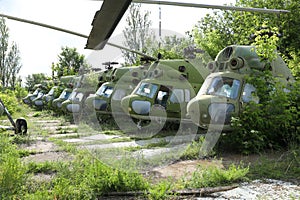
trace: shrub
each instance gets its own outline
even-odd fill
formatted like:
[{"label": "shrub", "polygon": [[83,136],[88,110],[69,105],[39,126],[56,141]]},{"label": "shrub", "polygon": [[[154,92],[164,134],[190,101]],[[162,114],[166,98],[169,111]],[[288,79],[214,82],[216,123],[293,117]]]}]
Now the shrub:
[{"label": "shrub", "polygon": [[287,86],[283,86],[279,80],[271,76],[272,75],[268,72],[261,74],[259,79],[255,76],[248,77],[248,81],[257,88],[257,94],[260,98],[260,102],[258,104],[251,102],[245,106],[242,114],[232,118],[232,124],[234,128],[233,133],[223,136],[223,140],[231,147],[245,154],[256,153],[264,149],[270,148],[275,149],[284,148],[293,143],[299,144],[300,140],[299,133],[300,99],[300,86],[299,81],[294,84],[291,87]]},{"label": "shrub", "polygon": [[18,101],[15,96],[14,92],[10,90],[5,90],[5,91],[0,93],[0,97],[5,106],[8,110],[10,113],[11,114],[15,113],[15,112],[19,111],[18,102]]},{"label": "shrub", "polygon": [[246,180],[246,176],[249,171],[249,168],[240,166],[230,165],[228,169],[222,169],[216,166],[202,167],[199,166],[192,176],[191,179],[183,181],[185,182],[184,187],[187,188],[197,188],[210,187],[214,187],[222,185],[228,185],[237,182]]}]

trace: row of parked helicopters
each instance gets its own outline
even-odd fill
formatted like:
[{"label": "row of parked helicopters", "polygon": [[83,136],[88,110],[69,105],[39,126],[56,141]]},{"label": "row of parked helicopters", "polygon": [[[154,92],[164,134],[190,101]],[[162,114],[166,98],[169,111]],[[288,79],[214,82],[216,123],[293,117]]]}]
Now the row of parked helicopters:
[{"label": "row of parked helicopters", "polygon": [[[231,130],[230,121],[232,114],[239,114],[243,109],[244,104],[250,101],[258,101],[257,97],[253,95],[255,87],[245,81],[245,76],[249,74],[254,70],[266,70],[266,66],[274,76],[278,77],[286,84],[293,83],[293,78],[289,69],[280,56],[270,63],[263,63],[252,46],[232,45],[221,50],[214,61],[206,63],[202,59],[196,60],[189,59],[171,60],[154,59],[142,54],[149,61],[140,66],[113,68],[110,62],[106,70],[98,72],[98,81],[95,85],[99,86],[98,90],[93,92],[88,87],[84,87],[84,80],[88,74],[74,78],[68,77],[73,80],[72,85],[76,88],[66,87],[56,99],[54,87],[45,96],[43,91],[39,88],[31,96],[24,98],[24,102],[40,106],[50,103],[54,110],[62,110],[67,113],[79,113],[85,110],[95,110],[99,119],[103,115],[110,115],[114,116],[124,114],[139,122],[146,121],[154,121],[161,125],[168,121],[184,121],[191,122],[204,129],[213,128],[225,130]],[[122,1],[114,0],[104,0],[101,9],[96,13],[92,23],[93,27],[87,41],[86,49],[102,49],[106,44],[113,45],[107,42],[110,36],[130,4],[131,0]],[[283,13],[288,11],[278,10],[241,8],[250,11],[277,13]],[[24,20],[26,22],[50,28],[40,23]],[[74,34],[74,33],[54,27],[54,29]],[[220,5],[218,9],[229,9],[228,7]],[[18,20],[18,18],[6,16],[11,19]],[[229,8],[239,10],[239,8],[231,7]],[[82,37],[86,36],[75,34]]]},{"label": "row of parked helicopters", "polygon": [[[251,101],[260,101],[254,94],[256,88],[245,81],[245,76],[253,72],[253,69],[258,70],[266,70],[266,65],[274,76],[280,78],[284,84],[291,84],[294,79],[289,69],[280,56],[270,63],[264,63],[257,54],[254,47],[250,46],[231,45],[220,51],[215,60],[211,61],[206,64],[197,60],[190,60],[186,59],[178,60],[158,60],[151,63],[148,62],[140,66],[113,68],[110,63],[105,71],[96,72],[91,74],[98,76],[98,82],[92,87],[88,87],[84,82],[84,77],[88,77],[89,74],[82,75],[77,77],[62,77],[63,80],[69,78],[68,86],[73,84],[74,88],[66,87],[58,97],[54,91],[58,86],[54,86],[45,96],[43,90],[39,88],[32,94],[23,99],[24,103],[30,103],[38,108],[50,103],[53,110],[74,114],[84,111],[95,111],[100,120],[101,116],[112,115],[128,115],[137,121],[149,121],[154,120],[156,123],[163,124],[167,121],[179,122],[183,120],[187,122],[192,122],[204,129],[221,127],[225,131],[231,129],[230,120],[232,115],[238,114],[242,111],[245,104]],[[96,85],[100,87],[95,92]]]}]

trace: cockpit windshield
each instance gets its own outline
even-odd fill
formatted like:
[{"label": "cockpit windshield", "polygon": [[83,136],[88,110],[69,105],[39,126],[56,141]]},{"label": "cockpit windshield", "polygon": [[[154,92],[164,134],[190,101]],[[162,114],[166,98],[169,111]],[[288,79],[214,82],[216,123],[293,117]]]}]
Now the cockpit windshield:
[{"label": "cockpit windshield", "polygon": [[64,99],[68,99],[68,97],[69,97],[71,93],[68,91],[63,91],[59,97],[60,98]]},{"label": "cockpit windshield", "polygon": [[240,88],[240,80],[235,79],[227,77],[212,77],[214,78],[207,79],[201,88],[199,92],[199,94],[203,94],[217,96],[223,96],[228,98],[235,99],[238,97],[238,93]]},{"label": "cockpit windshield", "polygon": [[40,90],[41,89],[36,89],[33,93],[33,95],[38,95],[38,94]]},{"label": "cockpit windshield", "polygon": [[54,95],[55,89],[53,87],[48,93],[48,95]]},{"label": "cockpit windshield", "polygon": [[141,83],[139,87],[136,91],[135,94],[136,94],[150,98],[153,98],[156,92],[157,92],[158,86],[154,84],[148,83]]},{"label": "cockpit windshield", "polygon": [[109,98],[113,91],[113,87],[111,86],[103,85],[97,90],[96,95],[101,96],[103,96]]},{"label": "cockpit windshield", "polygon": [[70,100],[74,100],[77,93],[78,92],[73,91],[72,92],[69,97],[68,99]]}]

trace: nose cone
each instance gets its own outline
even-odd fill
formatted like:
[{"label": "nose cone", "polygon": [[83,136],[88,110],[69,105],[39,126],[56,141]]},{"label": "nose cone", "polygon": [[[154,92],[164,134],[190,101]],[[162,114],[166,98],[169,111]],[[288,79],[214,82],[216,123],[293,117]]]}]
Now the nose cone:
[{"label": "nose cone", "polygon": [[200,111],[199,100],[196,98],[192,98],[194,99],[191,99],[189,103],[187,105],[187,115],[192,121],[194,123],[199,126],[200,126]]},{"label": "nose cone", "polygon": [[209,108],[212,103],[218,101],[213,97],[209,95],[203,95],[194,98],[188,103],[187,108],[187,114],[195,124],[203,128],[207,129],[211,122],[211,120],[209,112]]},{"label": "nose cone", "polygon": [[124,112],[128,114],[129,114],[129,113],[131,110],[131,108],[129,104],[130,102],[131,96],[130,95],[128,96],[124,96],[126,97],[122,98],[121,102],[121,106]]},{"label": "nose cone", "polygon": [[96,95],[89,95],[91,96],[87,97],[84,103],[86,108],[88,108],[90,110],[94,110],[94,108],[93,103],[96,97]]}]

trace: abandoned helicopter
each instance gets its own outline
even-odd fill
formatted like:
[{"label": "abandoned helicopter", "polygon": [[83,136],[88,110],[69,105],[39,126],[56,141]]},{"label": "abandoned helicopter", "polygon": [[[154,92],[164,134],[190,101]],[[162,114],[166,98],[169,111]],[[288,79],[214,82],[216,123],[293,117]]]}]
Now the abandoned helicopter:
[{"label": "abandoned helicopter", "polygon": [[128,67],[126,66],[114,69],[112,73],[111,80],[105,83],[99,88],[95,94],[86,99],[85,104],[90,110],[92,109],[96,111],[97,117],[99,119],[104,115],[111,114],[112,110],[111,104],[116,105],[113,106],[114,112],[123,112],[120,106],[122,98],[127,95],[131,93],[136,86],[144,77],[147,71],[150,64],[146,63],[140,66],[136,66]]},{"label": "abandoned helicopter", "polygon": [[238,115],[245,104],[251,101],[259,102],[259,98],[254,94],[256,90],[254,86],[246,82],[245,76],[251,74],[255,70],[270,70],[273,76],[280,78],[281,82],[286,85],[293,82],[294,79],[289,68],[280,56],[278,54],[276,59],[269,63],[262,62],[260,57],[257,54],[254,46],[244,46],[232,45],[221,50],[214,61],[209,63],[208,66],[212,73],[207,77],[196,97],[189,102],[187,106],[187,114],[195,124],[205,129],[217,129],[225,131],[231,130],[231,126],[230,121],[233,114]]},{"label": "abandoned helicopter", "polygon": [[[43,24],[5,15],[1,15],[7,18],[37,25],[57,30],[66,32],[72,34],[79,35],[77,36],[88,38],[86,48],[91,49],[102,49],[105,44],[111,45],[119,47],[119,46],[112,44],[107,42],[112,33],[125,12],[130,4],[131,0],[122,1],[112,0],[109,1],[105,0],[102,5],[102,9],[97,12],[92,23],[93,27],[89,36],[87,36],[63,29]],[[241,8],[230,6],[215,6],[199,4],[195,4],[172,2],[158,2],[161,4],[170,5],[185,6],[200,7],[205,8],[226,9],[246,11],[264,12],[275,13],[283,13],[289,11],[281,10],[276,10],[253,8]],[[165,84],[168,87],[162,88],[161,93],[170,91],[169,85]],[[147,1],[138,1],[140,3],[158,3],[153,1]],[[147,89],[143,91],[147,94]],[[162,100],[161,96],[158,100]],[[159,74],[158,71],[154,72]],[[131,1],[136,3],[137,1]],[[140,55],[147,56],[142,54]],[[134,92],[138,91],[138,89],[135,91]],[[139,52],[133,51],[137,53]]]}]

